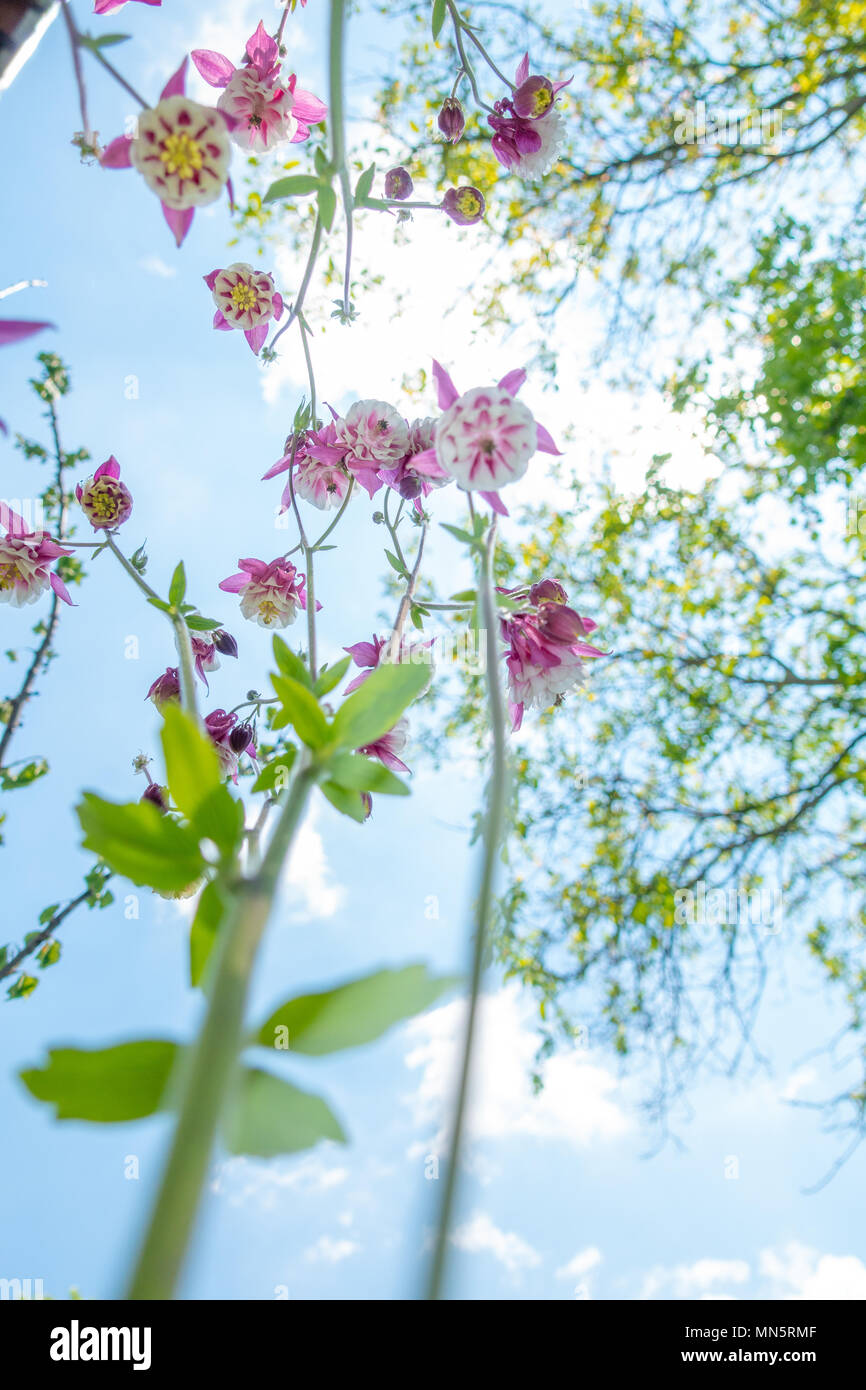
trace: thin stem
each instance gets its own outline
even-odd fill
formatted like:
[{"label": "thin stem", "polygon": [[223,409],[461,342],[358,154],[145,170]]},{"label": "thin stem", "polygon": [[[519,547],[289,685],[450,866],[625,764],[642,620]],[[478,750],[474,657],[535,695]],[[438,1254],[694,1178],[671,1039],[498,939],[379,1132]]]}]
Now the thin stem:
[{"label": "thin stem", "polygon": [[404,210],[409,209],[416,210],[420,209],[441,210],[441,203],[417,201],[378,199],[366,199],[363,205],[365,209],[392,210],[390,209]]},{"label": "thin stem", "polygon": [[278,46],[280,45],[290,9],[292,5],[293,0],[285,0],[285,4],[277,32],[275,36],[275,40]]},{"label": "thin stem", "polygon": [[422,527],[417,555],[403,595],[400,604],[391,637],[386,645],[388,657],[393,660],[398,656],[405,622],[409,612],[417,584],[424,548],[427,530],[426,522]]},{"label": "thin stem", "polygon": [[122,75],[104,55],[100,49],[92,49],[92,54],[102,66],[125,91],[145,110],[151,106]]},{"label": "thin stem", "polygon": [[313,765],[301,768],[290,787],[266,853],[254,876],[236,885],[225,922],[221,925],[216,966],[205,1019],[183,1074],[178,1119],[152,1216],[127,1294],[131,1300],[165,1300],[173,1297],[187,1252],[219,1124],[231,1088],[240,1051],[250,980],[261,939],[269,918],[279,876],[319,773]]},{"label": "thin stem", "polygon": [[353,247],[353,198],[346,158],[344,100],[344,63],[346,0],[331,0],[330,11],[329,82],[329,121],[331,164],[339,178],[346,225],[346,249],[343,290],[343,312],[348,317],[351,311],[351,270]]},{"label": "thin stem", "polygon": [[[193,719],[197,719],[197,708],[194,665],[189,630],[182,615],[178,613],[168,614],[174,630],[176,646],[178,652],[182,707]],[[105,531],[105,543],[140,590],[150,599],[155,599],[160,605],[163,601],[153,588],[147,583],[119,548],[111,532]]]},{"label": "thin stem", "polygon": [[333,519],[325,530],[314,543],[311,549],[316,552],[336,527],[343,516],[353,492],[355,478],[351,477],[349,481],[349,486],[344,499],[338,511]]},{"label": "thin stem", "polygon": [[463,24],[462,26],[472,42],[478,50],[488,66],[500,80],[513,90],[515,90],[514,83],[503,74],[492,59],[483,44],[478,38],[470,26]]},{"label": "thin stem", "polygon": [[464,23],[453,0],[446,0],[453,27],[455,42],[462,67],[469,81],[473,96],[478,106],[489,112],[494,109],[482,100],[474,71],[466,53],[462,35]]},{"label": "thin stem", "polygon": [[391,537],[397,556],[405,571],[408,567],[397,535],[396,526],[399,515],[393,524],[391,521],[389,511],[389,501],[391,493],[390,486],[385,491],[383,506],[383,514],[385,523]]},{"label": "thin stem", "polygon": [[311,396],[310,415],[312,428],[315,429],[317,424],[317,397],[315,377],[311,354],[308,339],[308,327],[302,314],[297,317],[306,365]]},{"label": "thin stem", "polygon": [[83,128],[83,139],[88,146],[93,144],[92,137],[93,133],[89,118],[87,96],[79,45],[79,34],[71,10],[69,0],[63,0],[62,10],[70,42],[75,77],[78,90],[80,110]]},{"label": "thin stem", "polygon": [[274,336],[269,346],[271,352],[280,338],[291,325],[301,312],[313,273],[321,242],[323,227],[320,219],[317,215],[307,262],[299,291],[284,323]]},{"label": "thin stem", "polygon": [[308,659],[311,677],[314,683],[317,678],[317,647],[316,624],[314,566],[313,556],[314,552],[312,547],[305,545],[304,549],[305,559],[305,572],[306,576],[305,591],[308,640]]},{"label": "thin stem", "polygon": [[495,870],[505,824],[508,778],[505,708],[498,673],[497,611],[493,582],[493,561],[496,527],[494,519],[488,534],[479,586],[486,641],[486,674],[489,712],[493,744],[493,758],[483,839],[483,854],[476,907],[471,966],[471,986],[452,1133],[427,1297],[432,1300],[442,1299],[462,1147],[486,949],[494,904]]},{"label": "thin stem", "polygon": [[[78,907],[94,897],[89,887],[55,914],[41,931],[31,934],[26,943],[13,958],[6,962],[0,969],[0,980],[6,978],[17,971],[26,959],[37,951],[47,941],[51,939],[62,924]],[[111,877],[110,872],[103,880],[103,885],[107,883]]]}]

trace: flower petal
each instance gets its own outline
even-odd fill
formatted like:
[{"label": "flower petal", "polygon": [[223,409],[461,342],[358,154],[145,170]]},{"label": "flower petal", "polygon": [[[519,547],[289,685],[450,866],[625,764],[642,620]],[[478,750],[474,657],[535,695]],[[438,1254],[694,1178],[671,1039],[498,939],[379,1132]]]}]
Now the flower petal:
[{"label": "flower petal", "polygon": [[555,455],[560,455],[562,451],[558,449],[548,431],[542,425],[536,424],[537,431],[538,449],[543,452]]},{"label": "flower petal", "polygon": [[185,87],[186,75],[188,64],[188,58],[185,56],[180,66],[167,83],[161,93],[160,101],[172,96],[185,95]]},{"label": "flower petal", "polygon": [[194,214],[194,208],[182,210],[170,209],[163,202],[162,206],[165,219],[174,235],[177,246],[181,246],[191,226]]},{"label": "flower petal", "polygon": [[71,606],[75,606],[60,576],[53,572],[49,575],[49,581],[52,589],[59,599]]},{"label": "flower petal", "polygon": [[195,66],[200,74],[211,86],[223,88],[227,85],[235,71],[235,67],[227,57],[213,50],[198,49],[192,51],[190,55]]},{"label": "flower petal", "polygon": [[296,88],[294,92],[294,99],[292,107],[292,114],[298,119],[308,125],[317,124],[326,119],[328,112],[328,106],[313,94],[305,90]]},{"label": "flower petal", "polygon": [[114,138],[103,151],[100,157],[100,165],[105,168],[116,169],[132,167],[130,152],[132,140],[131,136],[124,135]]},{"label": "flower petal", "polygon": [[10,344],[27,338],[43,329],[56,328],[54,324],[46,321],[0,320],[0,346]]},{"label": "flower petal", "polygon": [[433,374],[437,387],[439,408],[443,410],[448,409],[459,397],[459,393],[448,372],[434,358],[433,365]]},{"label": "flower petal", "polygon": [[520,86],[526,81],[529,75],[529,53],[525,53],[518,66],[515,76],[515,85]]},{"label": "flower petal", "polygon": [[259,353],[267,338],[268,332],[268,324],[266,323],[245,331],[244,335],[250,347],[255,354]]},{"label": "flower petal", "polygon": [[515,369],[507,373],[498,383],[499,387],[504,390],[513,397],[516,396],[527,378],[527,374],[525,370],[521,369]]},{"label": "flower petal", "polygon": [[503,516],[510,516],[508,511],[497,492],[480,492],[479,496],[487,502],[496,513]]}]

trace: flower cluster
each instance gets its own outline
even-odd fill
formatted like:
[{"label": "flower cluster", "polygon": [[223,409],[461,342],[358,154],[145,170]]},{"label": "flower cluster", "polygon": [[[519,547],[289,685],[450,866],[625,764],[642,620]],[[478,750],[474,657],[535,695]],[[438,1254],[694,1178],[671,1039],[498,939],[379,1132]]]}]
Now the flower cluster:
[{"label": "flower cluster", "polygon": [[522,606],[500,620],[501,634],[507,644],[505,659],[508,676],[509,707],[514,731],[521,728],[525,708],[545,709],[560,703],[567,692],[585,684],[584,664],[586,660],[603,656],[604,652],[583,640],[598,626],[593,620],[582,617],[567,604],[567,592],[557,581],[545,579],[527,589],[499,590]]},{"label": "flower cluster", "polygon": [[527,52],[519,65],[515,77],[515,87],[510,98],[497,101],[488,120],[493,130],[491,146],[498,161],[509,170],[515,170],[527,178],[536,179],[547,174],[556,161],[563,142],[563,119],[556,106],[556,94],[573,79],[554,82],[545,76],[529,74],[529,56]]},{"label": "flower cluster", "polygon": [[247,42],[243,66],[237,68],[226,56],[211,50],[193,50],[191,57],[200,74],[211,86],[223,89],[216,105],[229,122],[232,140],[244,150],[265,151],[285,142],[298,143],[309,139],[310,127],[321,122],[327,117],[327,106],[311,93],[298,87],[294,73],[283,79],[279,47],[260,22],[256,31]]},{"label": "flower cluster", "polygon": [[237,781],[239,757],[244,754],[255,760],[257,756],[253,730],[248,723],[240,722],[237,713],[219,709],[206,716],[204,721],[205,727],[216,751],[223,774],[232,776],[233,781]]},{"label": "flower cluster", "polygon": [[0,524],[6,531],[6,536],[0,536],[0,601],[18,607],[31,604],[39,599],[49,587],[59,599],[71,606],[72,601],[63,581],[51,567],[59,557],[71,555],[71,551],[62,547],[43,530],[30,531],[22,517],[0,501]]}]

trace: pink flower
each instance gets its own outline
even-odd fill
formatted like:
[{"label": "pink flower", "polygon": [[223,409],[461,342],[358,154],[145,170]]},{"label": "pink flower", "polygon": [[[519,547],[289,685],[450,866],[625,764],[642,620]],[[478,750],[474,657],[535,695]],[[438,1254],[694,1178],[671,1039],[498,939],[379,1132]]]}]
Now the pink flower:
[{"label": "pink flower", "polygon": [[319,124],[327,115],[327,106],[312,94],[297,87],[295,73],[282,82],[279,48],[261,23],[247,44],[244,65],[238,69],[226,56],[210,50],[194,50],[191,56],[199,72],[210,85],[224,89],[217,107],[227,115],[231,125],[231,138],[242,148],[264,151],[286,141],[297,143],[309,138],[311,125]]},{"label": "pink flower", "polygon": [[545,580],[529,589],[507,591],[511,597],[526,600],[527,608],[501,618],[501,634],[509,645],[505,656],[508,675],[509,706],[514,730],[520,729],[526,707],[544,709],[560,703],[565,693],[585,683],[585,660],[603,656],[604,652],[582,640],[598,627],[594,621],[583,618],[565,603],[566,592],[557,581]]},{"label": "pink flower", "polygon": [[459,100],[454,97],[448,96],[444,101],[437,120],[439,130],[444,135],[447,142],[456,144],[461,138],[465,128],[465,118],[462,106]]},{"label": "pink flower", "polygon": [[[291,486],[287,483],[281,499],[281,513],[290,508],[292,487],[296,495],[322,510],[335,509],[342,505],[353,479],[342,464],[346,451],[345,445],[337,444],[335,424],[331,423],[318,429],[303,432],[294,446],[294,469]],[[292,468],[293,436],[286,440],[284,455],[263,476],[264,481]]]},{"label": "pink flower", "polygon": [[409,427],[405,419],[392,407],[383,401],[363,400],[354,404],[343,418],[338,418],[335,423],[336,442],[345,446],[344,462],[372,498],[382,485],[380,469],[395,467],[410,452]]},{"label": "pink flower", "polygon": [[477,188],[467,185],[448,188],[444,196],[441,207],[454,222],[462,226],[473,225],[481,220],[484,215],[486,206],[484,197]]},{"label": "pink flower", "polygon": [[231,775],[236,782],[239,756],[245,753],[255,761],[256,751],[252,728],[247,723],[238,723],[238,714],[220,709],[214,711],[205,718],[204,723],[217,754],[223,775]]},{"label": "pink flower", "polygon": [[395,772],[409,772],[409,768],[397,755],[406,749],[409,739],[409,723],[403,716],[391,729],[377,740],[356,750],[360,754],[376,758],[386,767]]},{"label": "pink flower", "polygon": [[234,263],[227,268],[213,271],[203,278],[211,291],[217,307],[213,323],[213,328],[224,331],[241,328],[253,352],[258,353],[266,340],[269,322],[273,319],[279,320],[283,311],[283,300],[275,288],[272,274],[257,271],[248,263]]},{"label": "pink flower", "polygon": [[152,683],[145,698],[150,699],[158,710],[168,702],[178,702],[180,698],[180,684],[178,668],[168,667],[165,672]]},{"label": "pink flower", "polygon": [[360,642],[344,649],[352,658],[355,665],[361,668],[361,674],[353,678],[344,690],[344,695],[348,695],[360,687],[379,666],[384,663],[399,664],[403,663],[424,664],[430,667],[430,682],[433,676],[432,648],[434,639],[423,643],[412,643],[402,639],[397,650],[396,658],[392,650],[392,638],[384,639],[374,635],[371,642]]},{"label": "pink flower", "polygon": [[115,457],[111,456],[83,484],[79,483],[75,489],[76,498],[94,529],[113,529],[125,523],[132,513],[133,501],[129,490],[120,480],[120,467]]},{"label": "pink flower", "polygon": [[24,520],[4,503],[0,502],[0,524],[8,533],[0,538],[0,601],[19,607],[36,602],[49,587],[59,599],[72,606],[72,600],[60,576],[50,569],[55,559],[70,555],[71,551],[64,549],[43,530],[29,531]]},{"label": "pink flower", "polygon": [[533,453],[539,450],[553,454],[560,453],[548,431],[536,423],[531,413],[516,397],[527,376],[521,368],[510,372],[494,387],[476,388],[460,396],[450,376],[435,360],[432,372],[437,383],[439,404],[445,412],[436,423],[434,451],[438,464],[467,491],[479,491],[495,510],[507,516],[507,511],[498,495],[499,488],[524,476]]},{"label": "pink flower", "polygon": [[351,682],[346,686],[344,694],[348,695],[360,687],[379,664],[382,650],[386,645],[386,639],[379,638],[374,634],[371,642],[360,642],[343,649],[346,653],[350,655],[354,664],[361,669],[361,674],[353,678]]},{"label": "pink flower", "polygon": [[558,157],[564,135],[562,118],[555,105],[556,94],[573,79],[554,82],[543,76],[529,74],[529,58],[527,53],[517,68],[515,90],[511,99],[498,100],[488,120],[494,132],[490,144],[498,161],[510,170],[516,170],[533,180],[549,172]]},{"label": "pink flower", "polygon": [[215,202],[228,182],[228,170],[231,154],[226,118],[223,113],[190,100],[185,95],[186,58],[166,85],[156,106],[145,110],[139,115],[137,135],[119,137],[111,142],[102,154],[100,162],[106,168],[136,168],[161,201],[163,212],[179,247],[187,234],[196,208]]},{"label": "pink flower", "polygon": [[220,663],[216,645],[212,638],[195,633],[190,633],[190,639],[196,673],[203,683],[206,690],[210,690],[206,674],[219,668]]},{"label": "pink flower", "polygon": [[394,469],[380,469],[379,477],[407,500],[415,500],[416,510],[422,510],[419,498],[428,496],[433,490],[446,485],[453,480],[438,462],[433,448],[436,422],[431,417],[414,420],[409,426],[409,452]]},{"label": "pink flower", "polygon": [[266,628],[278,627],[283,628],[294,622],[300,609],[306,609],[305,579],[288,560],[280,557],[268,563],[254,558],[239,560],[240,572],[222,581],[219,586],[222,591],[241,594],[241,612],[244,617]]},{"label": "pink flower", "polygon": [[[99,15],[105,15],[113,13],[122,8],[127,2],[127,0],[94,0],[94,6],[93,13]],[[153,6],[161,6],[163,0],[138,0],[139,3],[144,3]]]}]

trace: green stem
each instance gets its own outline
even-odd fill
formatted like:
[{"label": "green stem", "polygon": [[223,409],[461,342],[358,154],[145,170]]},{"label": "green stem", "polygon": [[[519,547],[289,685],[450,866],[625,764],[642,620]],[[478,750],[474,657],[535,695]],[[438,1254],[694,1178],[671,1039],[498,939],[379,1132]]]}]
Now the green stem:
[{"label": "green stem", "polygon": [[316,620],[313,547],[305,544],[304,551],[306,566],[305,570],[306,576],[305,591],[308,638],[308,658],[311,678],[314,683],[317,678],[317,653]]},{"label": "green stem", "polygon": [[318,775],[315,766],[301,768],[293,781],[261,866],[252,878],[237,884],[220,935],[219,953],[205,1019],[184,1070],[178,1120],[154,1209],[127,1295],[132,1300],[167,1300],[173,1296],[188,1248],[216,1135],[243,1041],[243,1028],[251,973],[272,906],[278,879]]},{"label": "green stem", "polygon": [[350,478],[348,490],[338,511],[331,522],[324,531],[312,545],[312,550],[315,551],[319,549],[327,538],[333,531],[341,519],[346,509],[353,492],[354,482],[354,478]]},{"label": "green stem", "polygon": [[320,219],[317,215],[307,262],[299,291],[284,323],[272,338],[268,351],[272,351],[280,337],[292,324],[301,312],[312,277],[321,243],[323,227]]},{"label": "green stem", "polygon": [[[168,616],[173,626],[179,661],[179,673],[182,707],[193,719],[197,719],[197,708],[194,667],[190,635],[185,621],[180,613],[169,613]],[[111,532],[105,531],[105,543],[140,590],[150,599],[155,599],[160,605],[163,601],[153,588],[147,583],[119,548]]]},{"label": "green stem", "polygon": [[346,12],[346,0],[331,0],[330,9],[329,80],[329,120],[331,165],[339,178],[346,225],[346,251],[343,292],[343,308],[346,315],[350,313],[351,268],[353,245],[353,198],[346,156],[344,100],[344,59]]},{"label": "green stem", "polygon": [[496,863],[504,832],[508,785],[506,716],[498,669],[497,609],[493,583],[493,557],[495,546],[495,520],[488,534],[479,586],[486,641],[486,672],[489,714],[493,741],[493,758],[483,839],[483,853],[478,894],[476,902],[469,1006],[464,1037],[461,1067],[455,1103],[453,1125],[427,1296],[432,1301],[443,1297],[449,1237],[454,1211],[462,1146],[486,950],[493,912]]}]

